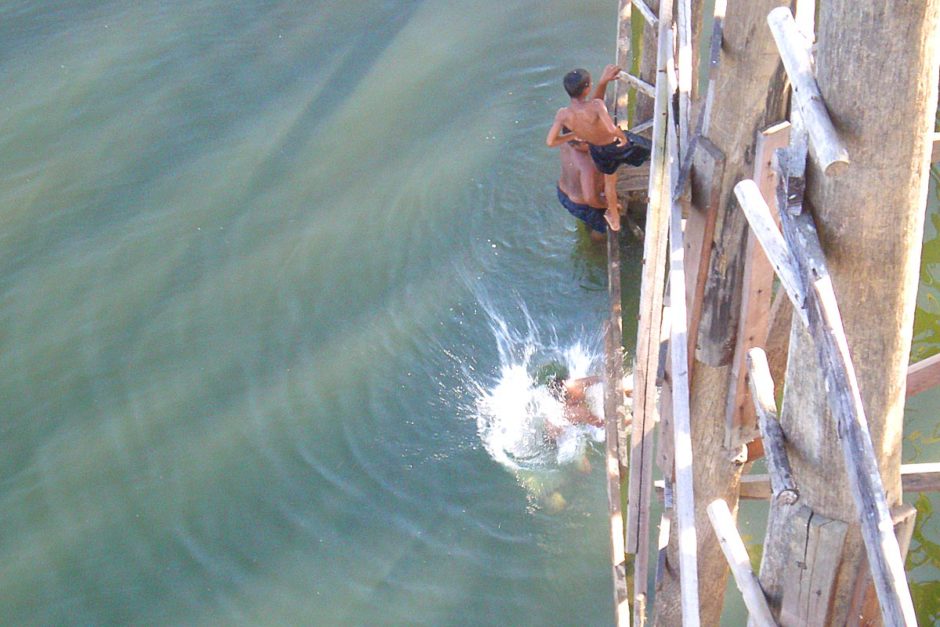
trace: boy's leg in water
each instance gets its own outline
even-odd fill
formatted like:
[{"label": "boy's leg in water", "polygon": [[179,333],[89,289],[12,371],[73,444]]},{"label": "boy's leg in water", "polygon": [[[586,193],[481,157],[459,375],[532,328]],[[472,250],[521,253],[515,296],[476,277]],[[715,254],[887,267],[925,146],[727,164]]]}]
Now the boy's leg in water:
[{"label": "boy's leg in water", "polygon": [[620,217],[618,197],[616,188],[617,182],[617,173],[604,175],[604,187],[607,210],[605,214],[605,218],[611,230],[616,232],[620,230]]}]

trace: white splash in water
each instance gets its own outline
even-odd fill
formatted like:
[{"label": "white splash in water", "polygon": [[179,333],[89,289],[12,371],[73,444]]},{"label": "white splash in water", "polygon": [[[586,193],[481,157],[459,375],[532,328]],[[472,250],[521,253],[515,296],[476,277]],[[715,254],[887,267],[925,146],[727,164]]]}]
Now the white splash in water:
[{"label": "white splash in water", "polygon": [[[486,450],[495,461],[513,470],[534,470],[581,461],[590,442],[603,442],[605,432],[602,428],[581,424],[572,424],[565,417],[564,404],[551,395],[546,387],[537,385],[530,374],[534,367],[548,360],[559,361],[567,367],[573,379],[588,376],[600,358],[579,341],[567,346],[560,346],[555,333],[548,342],[543,340],[527,311],[522,307],[527,329],[523,334],[510,328],[503,318],[484,305],[489,315],[499,354],[499,371],[492,385],[475,384],[475,417],[480,438]],[[587,404],[595,416],[603,416],[603,387],[598,384],[587,388]]]}]

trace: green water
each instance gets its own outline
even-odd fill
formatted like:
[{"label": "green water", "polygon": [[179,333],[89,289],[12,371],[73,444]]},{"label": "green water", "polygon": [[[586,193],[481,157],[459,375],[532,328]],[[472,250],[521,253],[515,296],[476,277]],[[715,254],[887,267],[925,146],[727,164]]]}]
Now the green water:
[{"label": "green water", "polygon": [[[501,328],[525,329],[527,311],[543,344],[598,353],[606,303],[604,257],[553,198],[557,156],[542,144],[552,113],[565,102],[558,78],[573,65],[599,69],[612,56],[615,10],[609,2],[381,1],[355,3],[240,0],[57,2],[10,0],[0,5],[0,69],[5,89],[0,108],[0,530],[0,622],[7,624],[609,624],[612,620],[605,495],[599,452],[590,452],[594,468],[513,472],[491,458],[478,432],[476,400],[502,373]],[[918,461],[940,459],[934,402],[924,399],[913,410],[921,436],[907,440]],[[637,297],[639,251],[625,250],[627,300]],[[925,305],[917,345],[931,347],[939,313]],[[940,537],[935,519],[923,526],[923,552]],[[912,571],[917,581],[937,580],[937,561]],[[729,593],[731,625],[742,617]],[[548,493],[561,494],[565,508],[552,507]]]}]

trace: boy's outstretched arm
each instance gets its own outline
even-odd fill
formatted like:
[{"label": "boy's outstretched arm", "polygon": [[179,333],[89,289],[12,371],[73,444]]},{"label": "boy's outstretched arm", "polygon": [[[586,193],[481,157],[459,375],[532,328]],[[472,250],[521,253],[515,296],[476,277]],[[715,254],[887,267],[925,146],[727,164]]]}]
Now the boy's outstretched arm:
[{"label": "boy's outstretched arm", "polygon": [[622,70],[617,65],[610,64],[605,67],[596,85],[592,98],[597,99],[604,100],[608,84],[613,80],[615,80]]}]

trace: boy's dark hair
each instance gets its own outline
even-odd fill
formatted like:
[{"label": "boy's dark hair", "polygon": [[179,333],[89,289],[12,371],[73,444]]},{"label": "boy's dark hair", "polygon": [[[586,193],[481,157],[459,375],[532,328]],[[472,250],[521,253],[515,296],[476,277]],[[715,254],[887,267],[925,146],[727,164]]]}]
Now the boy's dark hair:
[{"label": "boy's dark hair", "polygon": [[565,89],[569,96],[573,98],[579,97],[583,93],[590,83],[591,78],[589,71],[579,68],[566,73],[563,81]]}]

